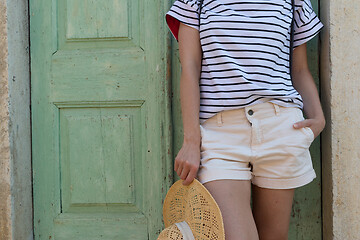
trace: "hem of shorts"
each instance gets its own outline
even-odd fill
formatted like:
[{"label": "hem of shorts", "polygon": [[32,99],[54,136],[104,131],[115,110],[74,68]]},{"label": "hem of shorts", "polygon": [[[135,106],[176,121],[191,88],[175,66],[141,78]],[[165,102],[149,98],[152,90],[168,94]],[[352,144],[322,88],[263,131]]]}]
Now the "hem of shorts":
[{"label": "hem of shorts", "polygon": [[235,171],[233,170],[225,171],[223,169],[219,175],[219,169],[217,169],[211,173],[213,171],[207,170],[206,171],[206,175],[208,175],[209,176],[203,176],[205,175],[199,174],[198,177],[199,182],[203,184],[207,182],[218,180],[248,180],[250,181],[252,177],[250,172],[245,172],[239,173],[239,171]]},{"label": "hem of shorts", "polygon": [[252,179],[252,183],[257,186],[262,188],[277,189],[291,189],[300,187],[305,185],[311,182],[316,178],[316,174],[313,168],[312,170],[303,175],[299,176],[295,178],[287,179],[278,179],[262,177],[258,177],[254,176]]}]

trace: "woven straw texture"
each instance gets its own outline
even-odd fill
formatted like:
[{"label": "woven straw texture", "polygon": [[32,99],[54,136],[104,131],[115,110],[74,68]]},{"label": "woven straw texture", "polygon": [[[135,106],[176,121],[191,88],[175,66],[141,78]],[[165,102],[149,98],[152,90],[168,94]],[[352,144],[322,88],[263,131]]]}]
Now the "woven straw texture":
[{"label": "woven straw texture", "polygon": [[183,237],[180,231],[175,224],[164,229],[160,234],[157,239],[158,240],[183,240]]},{"label": "woven straw texture", "polygon": [[194,179],[194,181],[189,185],[185,187],[182,183],[183,180],[179,180],[172,185],[167,194],[163,206],[163,215],[165,226],[166,228],[175,223],[186,221],[190,227],[196,240],[225,240],[225,236],[223,222],[220,210],[215,200],[208,191],[198,180]]}]

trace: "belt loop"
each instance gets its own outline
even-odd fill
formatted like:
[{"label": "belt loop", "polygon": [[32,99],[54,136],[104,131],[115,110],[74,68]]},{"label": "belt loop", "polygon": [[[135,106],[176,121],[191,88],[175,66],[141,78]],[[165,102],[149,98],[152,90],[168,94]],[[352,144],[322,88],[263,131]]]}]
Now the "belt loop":
[{"label": "belt loop", "polygon": [[275,110],[275,114],[278,115],[279,115],[280,109],[278,105],[274,103],[273,103]]},{"label": "belt loop", "polygon": [[222,112],[218,112],[217,115],[217,124],[218,126],[222,126],[222,122],[223,124],[222,119]]}]

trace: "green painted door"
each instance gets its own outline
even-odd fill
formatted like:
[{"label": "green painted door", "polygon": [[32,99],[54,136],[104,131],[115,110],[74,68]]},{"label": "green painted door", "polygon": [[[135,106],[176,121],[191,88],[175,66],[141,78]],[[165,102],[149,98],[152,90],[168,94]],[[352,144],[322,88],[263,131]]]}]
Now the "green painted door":
[{"label": "green painted door", "polygon": [[168,38],[166,38],[163,15],[166,4],[161,0],[30,0],[31,81],[32,125],[33,146],[32,151],[33,165],[34,219],[35,239],[77,240],[102,239],[155,239],[162,227],[162,203],[167,189],[172,182],[171,151],[170,107],[167,67]]},{"label": "green painted door", "polygon": [[[322,239],[321,198],[321,166],[320,143],[320,139],[319,137],[312,143],[311,152],[314,167],[317,177],[312,183],[296,190],[295,195],[291,218],[291,225],[288,240],[318,240]],[[172,65],[172,91],[174,96],[172,101],[173,107],[174,139],[174,158],[182,146],[183,133],[181,113],[180,96],[180,81],[181,67],[179,59],[178,44],[173,40],[172,51],[172,58],[174,59]],[[310,69],[317,84],[319,83],[319,55],[318,37],[316,37],[307,43],[308,53],[308,61]],[[317,14],[318,12],[318,0],[312,0],[312,5]],[[175,180],[179,179],[175,171],[174,173]]]}]

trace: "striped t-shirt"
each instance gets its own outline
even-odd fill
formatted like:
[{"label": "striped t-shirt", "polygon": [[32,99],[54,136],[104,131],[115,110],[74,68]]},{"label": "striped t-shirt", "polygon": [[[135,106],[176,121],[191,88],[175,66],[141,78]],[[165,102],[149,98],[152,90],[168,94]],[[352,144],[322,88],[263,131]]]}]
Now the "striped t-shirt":
[{"label": "striped t-shirt", "polygon": [[[200,88],[200,124],[220,111],[234,109],[268,101],[287,107],[296,107],[303,108],[302,98],[292,85],[289,68],[290,30],[291,32],[292,10],[291,0],[204,0],[202,6],[199,25],[199,0],[176,0],[166,15],[167,24],[174,37],[178,40],[178,31],[180,22],[199,30],[203,55],[201,75],[199,84]],[[313,9],[310,0],[295,0],[294,48],[313,38],[323,26]]]}]

